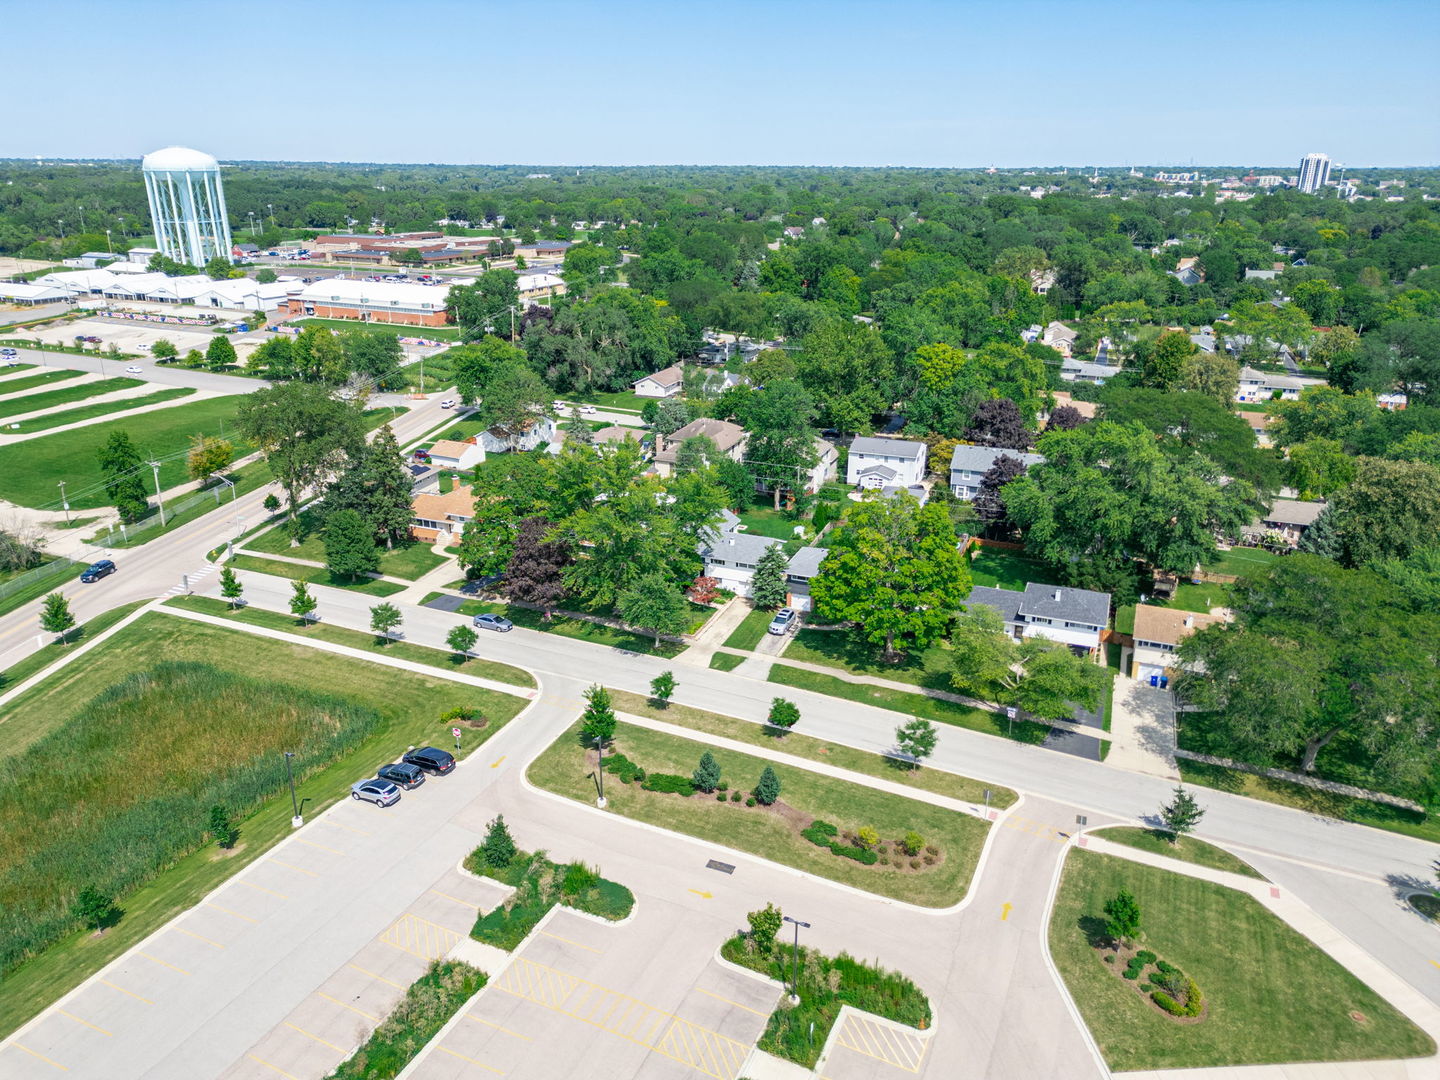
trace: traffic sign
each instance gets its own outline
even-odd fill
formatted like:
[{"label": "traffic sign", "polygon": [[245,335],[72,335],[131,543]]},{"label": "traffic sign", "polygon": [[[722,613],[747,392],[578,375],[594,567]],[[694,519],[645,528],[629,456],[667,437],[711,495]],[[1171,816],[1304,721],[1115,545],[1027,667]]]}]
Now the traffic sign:
[{"label": "traffic sign", "polygon": [[1012,720],[1016,719],[1018,714],[1016,707],[1007,707],[1006,711],[1007,719]]},{"label": "traffic sign", "polygon": [[458,727],[452,727],[452,736],[458,739],[461,735],[461,729]]}]

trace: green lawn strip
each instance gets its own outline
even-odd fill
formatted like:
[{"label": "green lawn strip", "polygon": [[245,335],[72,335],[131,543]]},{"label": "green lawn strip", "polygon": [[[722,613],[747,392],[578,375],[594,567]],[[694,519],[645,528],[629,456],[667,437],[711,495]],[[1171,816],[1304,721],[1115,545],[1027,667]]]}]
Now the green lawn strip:
[{"label": "green lawn strip", "polygon": [[194,395],[197,391],[192,388],[173,387],[156,391],[149,394],[117,401],[98,403],[18,422],[18,429],[18,433],[31,433],[154,405]]},{"label": "green lawn strip", "polygon": [[1190,836],[1182,836],[1177,843],[1172,843],[1169,835],[1155,830],[1135,827],[1108,827],[1094,833],[1103,839],[1148,852],[1209,868],[1264,880],[1263,875],[1241,859],[1220,848]]},{"label": "green lawn strip", "polygon": [[43,647],[0,673],[0,692],[5,692],[38,673],[70,653],[79,645],[96,637],[150,601],[140,600],[105,612],[67,634],[67,645],[54,642]]},{"label": "green lawn strip", "polygon": [[726,647],[751,651],[757,647],[766,635],[768,627],[773,618],[773,613],[757,609],[749,612],[723,643]]},{"label": "green lawn strip", "polygon": [[235,488],[218,484],[208,489],[209,498],[200,500],[183,510],[178,511],[171,509],[171,503],[192,497],[197,492],[188,492],[167,502],[164,526],[158,524],[159,516],[153,505],[144,520],[157,523],[143,530],[131,532],[128,541],[118,528],[95,534],[88,542],[103,542],[107,547],[126,548],[141,545],[207,514],[216,512],[238,497],[272,482],[273,475],[267,462],[258,459],[226,474]]},{"label": "green lawn strip", "polygon": [[851,682],[837,677],[777,663],[772,666],[768,681],[845,699],[909,715],[1034,745],[1041,743],[1051,730],[1049,726],[1023,720],[1014,721],[1012,735],[1004,713],[975,708],[946,700],[869,684]]},{"label": "green lawn strip", "polygon": [[389,596],[404,590],[405,586],[394,582],[363,578],[352,579],[334,574],[326,568],[291,563],[237,553],[230,558],[229,565],[236,569],[270,574],[292,580],[302,580],[312,583],[380,597]]},{"label": "green lawn strip", "polygon": [[[1435,1050],[1434,1042],[1358,979],[1248,895],[1210,882],[1083,850],[1070,852],[1048,929],[1051,953],[1109,1066],[1116,1071],[1229,1066],[1293,1062],[1389,1059],[1427,1055]],[[1134,894],[1142,914],[1142,932],[1137,942],[1177,967],[1198,984],[1208,1006],[1200,1022],[1178,1024],[1108,969],[1090,942],[1104,937],[1103,905],[1123,888]],[[1363,1022],[1351,1019],[1351,1011],[1363,1014]]]},{"label": "green lawn strip", "polygon": [[442,670],[494,680],[525,688],[535,688],[533,676],[524,670],[496,661],[473,657],[460,664],[455,653],[404,641],[379,642],[374,634],[321,622],[302,624],[291,615],[245,606],[232,610],[226,600],[197,596],[178,596],[166,601],[166,605],[193,610],[247,624],[347,646],[375,654],[423,664]]},{"label": "green lawn strip", "polygon": [[466,1003],[487,984],[486,974],[462,961],[432,961],[424,975],[411,985],[391,1013],[372,1033],[367,1041],[329,1075],[328,1080],[379,1080],[396,1077]]},{"label": "green lawn strip", "polygon": [[[69,486],[69,503],[77,511],[109,506],[97,462],[97,453],[116,429],[127,432],[144,458],[161,461],[160,487],[167,490],[189,480],[184,453],[196,433],[226,437],[236,444],[236,457],[245,455],[253,449],[235,439],[234,416],[239,396],[231,395],[181,405],[44,436],[0,447],[0,498],[29,508],[49,506],[57,502],[57,482],[64,480]],[[154,484],[147,468],[145,479],[148,488]]]},{"label": "green lawn strip", "polygon": [[934,1019],[928,999],[908,977],[856,960],[844,952],[834,959],[806,946],[798,965],[782,935],[767,951],[756,947],[749,933],[730,937],[720,948],[725,960],[758,972],[784,985],[793,986],[795,968],[799,967],[798,1005],[784,1001],[773,1011],[757,1044],[759,1049],[813,1069],[842,1007],[846,1005],[924,1031]]},{"label": "green lawn strip", "polygon": [[745,661],[747,657],[731,653],[723,653],[717,652],[710,657],[709,667],[716,670],[727,671],[732,671]]},{"label": "green lawn strip", "polygon": [[885,663],[879,659],[879,648],[859,639],[858,634],[843,630],[821,630],[801,628],[782,654],[785,659],[802,661],[837,668],[854,675],[870,676],[942,690],[951,690],[948,676],[944,671],[927,672],[922,656],[908,653],[902,662],[895,664]]},{"label": "green lawn strip", "polygon": [[0,599],[0,615],[10,612],[58,588],[79,575],[84,567],[53,559],[50,563],[43,564],[45,572],[22,587]]},{"label": "green lawn strip", "polygon": [[[738,849],[864,890],[928,907],[947,907],[964,898],[988,828],[979,818],[782,764],[773,767],[781,782],[779,802],[792,809],[789,818],[774,808],[752,807],[700,793],[687,797],[642,790],[639,783],[625,784],[612,774],[605,788],[611,812]],[[942,853],[939,863],[913,871],[882,865],[864,866],[802,838],[796,819],[829,821],[845,831],[872,825],[887,842],[914,830]],[[592,752],[580,746],[578,722],[551,744],[530,766],[527,775],[535,785],[584,803],[592,803],[596,793]],[[613,749],[653,775],[676,774],[689,777],[707,746],[703,739],[693,740],[622,723],[618,726]],[[742,792],[752,790],[767,763],[763,757],[710,748],[730,789]]]},{"label": "green lawn strip", "polygon": [[673,702],[665,708],[657,708],[643,695],[613,688],[609,690],[614,706],[622,711],[747,743],[762,749],[800,757],[968,802],[982,802],[987,789],[991,791],[990,805],[1002,809],[1014,803],[1018,797],[1013,790],[931,767],[911,770],[895,759],[842,744],[833,743],[793,730],[781,737],[769,734],[769,729],[760,724]]},{"label": "green lawn strip", "polygon": [[676,656],[687,647],[682,643],[662,641],[658,649],[653,638],[587,620],[555,615],[550,622],[545,622],[541,613],[527,608],[500,602],[464,600],[457,613],[468,616],[484,613],[500,614],[508,618],[517,626],[635,652],[669,658]]},{"label": "green lawn strip", "polygon": [[475,874],[490,877],[517,890],[505,902],[488,912],[478,916],[471,933],[472,938],[500,949],[512,952],[556,903],[614,922],[627,918],[634,906],[634,894],[624,886],[599,876],[597,871],[580,862],[559,865],[547,858],[544,852],[518,852],[506,867],[492,867],[485,861],[482,848],[476,848],[464,861],[465,868]]},{"label": "green lawn strip", "polygon": [[1058,584],[1059,580],[1055,570],[1043,562],[1003,549],[980,547],[972,554],[970,567],[973,584],[985,586],[1023,591],[1027,583],[1048,584]]},{"label": "green lawn strip", "polygon": [[[626,411],[639,413],[650,399],[639,396],[632,391],[620,392],[596,392],[585,395],[583,403],[593,404],[602,409],[613,411]],[[560,398],[568,402],[571,398]]]},{"label": "green lawn strip", "polygon": [[[66,369],[56,369],[16,378],[0,380],[0,396],[9,395],[40,386],[72,379],[86,373],[78,370]],[[15,367],[5,370],[16,371]],[[35,365],[25,365],[25,367],[32,367]]]},{"label": "green lawn strip", "polygon": [[13,375],[21,373],[25,371],[34,369],[38,366],[33,363],[12,363],[2,369],[8,374]]},{"label": "green lawn strip", "polygon": [[1178,762],[1182,780],[1188,784],[1210,787],[1251,798],[1286,806],[1305,812],[1403,834],[1427,841],[1440,843],[1440,819],[1403,808],[1313,788],[1289,781],[1261,776],[1221,766],[1180,758]]},{"label": "green lawn strip", "polygon": [[757,503],[749,508],[741,511],[739,517],[748,533],[786,541],[795,536],[795,527],[804,523],[788,518],[783,511],[775,511],[771,505]]},{"label": "green lawn strip", "polygon": [[[145,385],[145,380],[128,377],[115,377],[39,393],[7,398],[0,400],[0,418],[12,416],[70,403],[105,394],[134,388]],[[112,401],[111,408],[115,407],[120,403]]]},{"label": "green lawn strip", "polygon": [[1221,553],[1217,560],[1206,567],[1207,571],[1217,574],[1240,576],[1262,572],[1280,556],[1264,548],[1236,547]]},{"label": "green lawn strip", "polygon": [[440,327],[397,325],[391,326],[380,322],[368,323],[352,320],[334,319],[314,317],[304,317],[290,321],[290,325],[301,327],[317,325],[337,330],[391,331],[402,337],[414,337],[437,341],[447,341],[458,342],[460,337],[460,329],[456,327]]},{"label": "green lawn strip", "polygon": [[[358,747],[310,775],[295,779],[307,821],[348,793],[349,785],[412,745],[449,744],[448,727],[438,716],[457,705],[471,705],[488,718],[487,727],[470,733],[457,757],[469,757],[526,705],[525,699],[289,643],[156,613],[148,614],[87,653],[85,662],[65,666],[9,704],[6,723],[0,726],[0,755],[16,755],[63,724],[90,697],[152,664],[161,653],[168,660],[201,662],[242,675],[281,671],[283,682],[373,706],[380,716],[380,725]],[[200,898],[290,833],[291,805],[277,746],[277,794],[240,822],[241,845],[223,856],[210,844],[182,857],[142,886],[118,898],[126,916],[100,938],[84,932],[70,935],[12,972],[0,984],[0,1033],[9,1034],[56,999]]]},{"label": "green lawn strip", "polygon": [[[249,550],[303,559],[323,564],[327,561],[323,535],[323,520],[317,508],[312,508],[301,512],[299,516],[304,534],[299,547],[292,547],[287,530],[281,525],[271,529],[245,543]],[[409,580],[415,580],[444,563],[446,558],[433,552],[428,545],[413,541],[399,545],[392,549],[378,548],[379,573]]]}]

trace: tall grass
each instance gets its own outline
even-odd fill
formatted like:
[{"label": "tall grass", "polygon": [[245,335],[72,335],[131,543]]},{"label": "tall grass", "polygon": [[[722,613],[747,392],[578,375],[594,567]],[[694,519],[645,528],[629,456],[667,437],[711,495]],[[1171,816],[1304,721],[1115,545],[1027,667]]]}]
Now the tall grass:
[{"label": "tall grass", "polygon": [[379,713],[365,705],[279,681],[255,679],[196,662],[166,662],[133,674],[94,697],[53,732],[0,764],[0,971],[6,971],[77,927],[67,910],[77,890],[89,884],[115,896],[137,886],[204,842],[209,807],[221,803],[241,817],[286,783],[282,751],[292,749],[297,780],[355,747],[381,723]]},{"label": "tall grass", "polygon": [[354,1054],[330,1074],[329,1080],[393,1080],[432,1039],[457,1011],[487,983],[486,975],[470,965],[457,961],[434,961],[422,977],[411,985],[398,1005]]}]

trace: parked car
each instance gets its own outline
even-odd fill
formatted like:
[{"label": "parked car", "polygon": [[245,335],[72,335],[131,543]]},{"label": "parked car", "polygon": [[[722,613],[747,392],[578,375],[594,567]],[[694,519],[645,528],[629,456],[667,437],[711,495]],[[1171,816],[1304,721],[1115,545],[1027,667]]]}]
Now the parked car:
[{"label": "parked car", "polygon": [[112,560],[104,559],[91,564],[82,574],[79,580],[83,583],[93,583],[115,572],[117,568]]},{"label": "parked car", "polygon": [[445,399],[440,402],[440,408],[445,409],[450,409],[454,407],[456,403],[455,399]]},{"label": "parked car", "polygon": [[473,624],[476,628],[485,629],[501,632],[509,632],[513,627],[511,620],[499,615],[485,613],[474,616]]},{"label": "parked car", "polygon": [[125,373],[132,375],[138,375],[143,373],[142,368],[137,365],[130,365],[125,368]]},{"label": "parked car", "polygon": [[392,805],[401,798],[400,789],[391,782],[377,778],[372,778],[353,783],[351,793],[354,800],[369,801],[383,807]]},{"label": "parked car", "polygon": [[377,779],[389,781],[404,789],[412,789],[424,783],[425,779],[425,772],[415,765],[402,762],[383,765],[377,771]]},{"label": "parked car", "polygon": [[797,613],[791,608],[782,608],[776,612],[768,628],[768,633],[772,635],[782,635],[789,631],[794,624]]},{"label": "parked car", "polygon": [[415,766],[428,773],[436,775],[443,775],[453,771],[457,762],[453,755],[446,751],[431,747],[424,747],[408,751],[402,758],[402,763]]}]

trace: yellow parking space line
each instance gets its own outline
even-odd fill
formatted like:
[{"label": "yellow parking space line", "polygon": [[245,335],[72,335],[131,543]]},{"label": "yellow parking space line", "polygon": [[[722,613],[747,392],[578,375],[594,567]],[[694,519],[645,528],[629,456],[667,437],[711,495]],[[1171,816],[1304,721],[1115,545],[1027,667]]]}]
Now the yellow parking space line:
[{"label": "yellow parking space line", "polygon": [[572,940],[550,932],[545,930],[539,931],[543,935],[570,945],[596,953],[601,954],[603,950],[581,943]]},{"label": "yellow parking space line", "polygon": [[175,965],[142,951],[137,950],[135,954],[153,962],[187,976],[191,975],[192,973]]},{"label": "yellow parking space line", "polygon": [[240,879],[234,883],[278,898],[284,900],[291,899],[287,895],[252,883],[246,880]]},{"label": "yellow parking space line", "polygon": [[362,837],[370,837],[372,833],[342,824],[337,821],[327,818],[319,823],[349,832]]},{"label": "yellow parking space line", "polygon": [[436,1046],[439,1051],[466,1062],[479,1067],[497,1075],[505,1075],[502,1071],[478,1060],[450,1049],[442,1045]]},{"label": "yellow parking space line", "polygon": [[200,941],[217,949],[224,950],[227,946],[189,930],[181,927],[173,928],[178,932]]},{"label": "yellow parking space line", "polygon": [[380,1017],[369,1013],[323,992],[315,991],[317,996],[374,1022],[379,1022]]},{"label": "yellow parking space line", "polygon": [[401,990],[409,989],[406,985],[402,984],[358,966],[350,962],[347,966],[368,976],[379,981]]},{"label": "yellow parking space line", "polygon": [[242,920],[253,923],[259,923],[258,919],[220,906],[211,902],[207,902],[205,906]]},{"label": "yellow parking space line", "polygon": [[345,1054],[349,1053],[345,1049],[318,1036],[292,1023],[285,1021],[282,1025],[316,1042],[326,1046],[340,1053]]},{"label": "yellow parking space line", "polygon": [[748,1006],[708,990],[701,988],[696,988],[698,992],[728,1004],[759,1016],[768,1017],[771,1013]]},{"label": "yellow parking space line", "polygon": [[12,1040],[8,1045],[20,1050],[55,1068],[60,1071],[70,1071],[67,1067],[40,1053],[29,1048],[18,1042]]},{"label": "yellow parking space line", "polygon": [[247,1054],[246,1057],[255,1062],[290,1080],[299,1080],[301,1079],[270,1062],[260,1058],[253,1054]]},{"label": "yellow parking space line", "polygon": [[469,908],[479,910],[479,905],[453,896],[436,889],[430,889],[428,892]]},{"label": "yellow parking space line", "polygon": [[533,1041],[532,1037],[513,1031],[489,1020],[469,1014],[465,1018],[479,1024],[490,1027],[507,1035],[526,1041]]},{"label": "yellow parking space line", "polygon": [[301,873],[313,877],[320,877],[317,872],[271,857],[268,861],[275,865],[277,865],[292,871]]},{"label": "yellow parking space line", "polygon": [[153,1001],[117,985],[105,979],[101,978],[96,981],[100,983],[149,1005],[154,1005]]},{"label": "yellow parking space line", "polygon": [[73,1021],[104,1035],[113,1037],[114,1033],[96,1025],[63,1009],[57,1008],[55,1011],[60,1015],[64,1016]]},{"label": "yellow parking space line", "polygon": [[345,853],[300,837],[296,837],[294,842],[331,854],[342,857],[346,857]]}]

